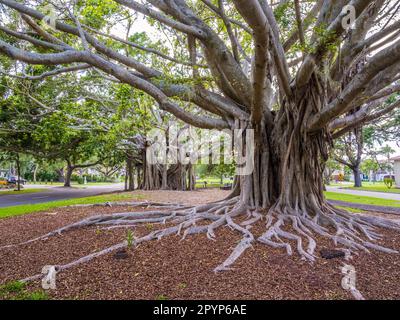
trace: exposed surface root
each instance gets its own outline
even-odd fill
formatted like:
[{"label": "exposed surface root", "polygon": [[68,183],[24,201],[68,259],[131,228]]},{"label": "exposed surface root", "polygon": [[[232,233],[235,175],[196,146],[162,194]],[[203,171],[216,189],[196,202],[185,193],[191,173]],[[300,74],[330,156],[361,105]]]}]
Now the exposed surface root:
[{"label": "exposed surface root", "polygon": [[110,202],[91,204],[82,204],[72,205],[61,207],[62,208],[76,208],[97,207],[124,207],[128,206],[133,208],[138,207],[167,208],[171,208],[184,207],[183,205],[177,204],[166,203],[152,202],[145,201],[143,202]]},{"label": "exposed surface root", "polygon": [[[400,225],[398,221],[372,216],[352,214],[335,208],[328,205],[312,217],[305,211],[286,209],[280,212],[275,206],[267,212],[259,211],[244,204],[236,197],[231,199],[195,207],[174,206],[169,204],[155,204],[156,210],[141,212],[127,212],[93,216],[63,227],[39,237],[17,244],[2,247],[2,249],[27,244],[61,234],[73,229],[91,226],[100,226],[104,228],[128,228],[145,223],[168,224],[168,226],[152,232],[142,237],[134,239],[133,245],[136,246],[144,242],[162,238],[172,234],[180,235],[183,240],[187,235],[203,233],[211,240],[216,240],[215,230],[225,225],[243,236],[226,260],[214,269],[215,272],[229,270],[238,258],[257,241],[275,248],[284,248],[289,256],[296,252],[305,260],[311,263],[315,261],[317,243],[312,235],[318,235],[331,239],[335,245],[345,252],[348,259],[357,250],[368,251],[372,249],[390,253],[397,253],[397,251],[380,246],[375,242],[381,239],[375,227],[382,227],[400,230]],[[68,269],[79,264],[87,262],[95,258],[123,248],[128,247],[128,242],[124,241],[105,249],[93,253],[64,265],[56,266],[57,272]],[[250,230],[252,225],[261,219],[265,220],[266,228],[264,233],[256,239]],[[23,280],[28,281],[41,278],[43,274],[38,274]],[[143,203],[133,205],[142,208]]]},{"label": "exposed surface root", "polygon": [[[380,227],[400,230],[400,225],[398,221],[373,216],[352,214],[326,204],[313,218],[307,212],[301,211],[291,212],[287,208],[284,213],[277,214],[275,209],[271,209],[268,214],[269,225],[265,234],[257,240],[264,243],[277,240],[280,246],[284,243],[289,254],[292,252],[289,242],[282,242],[282,238],[297,241],[297,252],[305,259],[311,261],[315,261],[315,254],[316,243],[311,234],[316,234],[331,239],[337,247],[338,244],[345,246],[346,256],[357,250],[363,250],[368,252],[370,248],[387,253],[397,253],[397,251],[380,246],[372,242],[382,239],[377,232],[376,227]],[[291,227],[297,232],[297,235],[283,231],[281,228],[285,222],[291,223]],[[303,249],[302,238],[307,239],[308,245],[306,250]],[[274,219],[277,222],[273,223]]]}]

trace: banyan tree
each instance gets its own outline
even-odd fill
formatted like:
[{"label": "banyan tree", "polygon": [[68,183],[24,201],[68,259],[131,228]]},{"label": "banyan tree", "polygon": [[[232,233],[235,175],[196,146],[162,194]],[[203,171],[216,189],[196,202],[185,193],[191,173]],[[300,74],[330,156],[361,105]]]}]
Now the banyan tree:
[{"label": "banyan tree", "polygon": [[[204,233],[213,240],[219,228],[228,225],[244,236],[231,254],[216,270],[226,270],[255,241],[284,250],[289,254],[298,254],[308,261],[315,261],[316,235],[330,239],[340,249],[350,254],[355,251],[373,249],[395,252],[379,245],[379,227],[400,229],[397,224],[386,219],[363,215],[356,215],[334,207],[323,196],[323,171],[333,139],[391,112],[400,105],[398,97],[400,73],[400,23],[397,0],[317,0],[313,1],[285,0],[277,1],[255,0],[136,0],[110,0],[114,11],[105,15],[102,28],[95,28],[87,24],[82,12],[85,2],[68,9],[56,6],[53,20],[43,10],[43,1],[18,2],[11,0],[0,0],[3,18],[0,27],[0,54],[22,63],[52,66],[45,76],[56,76],[61,73],[95,70],[112,81],[124,83],[151,96],[162,110],[168,112],[188,125],[204,129],[252,130],[254,137],[253,172],[239,177],[234,192],[222,201],[191,208],[177,206],[157,207],[154,211],[91,217],[31,241],[79,227],[98,224],[135,224],[145,222],[169,222],[167,226],[136,240],[136,244],[174,234],[188,235]],[[151,20],[151,25],[168,35],[169,50],[146,47],[108,30],[115,21],[112,15],[122,12]],[[65,268],[127,245],[123,242],[59,268]],[[256,238],[249,227],[260,220],[265,220],[265,232]],[[53,28],[43,28],[43,21],[49,22]],[[129,55],[129,48],[135,48],[135,54]]]}]

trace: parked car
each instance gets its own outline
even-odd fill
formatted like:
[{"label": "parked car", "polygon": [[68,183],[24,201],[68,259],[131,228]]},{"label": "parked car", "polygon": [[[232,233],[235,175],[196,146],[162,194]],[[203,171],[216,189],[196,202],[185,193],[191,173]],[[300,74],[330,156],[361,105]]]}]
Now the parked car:
[{"label": "parked car", "polygon": [[19,183],[23,185],[27,182],[26,180],[20,177],[14,176],[10,176],[7,180],[8,183],[11,184],[17,184],[19,179]]}]

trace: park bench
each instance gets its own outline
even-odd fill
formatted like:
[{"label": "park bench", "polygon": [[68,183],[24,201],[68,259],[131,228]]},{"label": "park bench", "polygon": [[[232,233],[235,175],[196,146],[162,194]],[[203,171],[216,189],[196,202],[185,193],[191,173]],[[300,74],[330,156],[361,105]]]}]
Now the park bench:
[{"label": "park bench", "polygon": [[228,184],[225,184],[219,188],[222,190],[231,190],[232,188],[232,184],[226,183]]}]

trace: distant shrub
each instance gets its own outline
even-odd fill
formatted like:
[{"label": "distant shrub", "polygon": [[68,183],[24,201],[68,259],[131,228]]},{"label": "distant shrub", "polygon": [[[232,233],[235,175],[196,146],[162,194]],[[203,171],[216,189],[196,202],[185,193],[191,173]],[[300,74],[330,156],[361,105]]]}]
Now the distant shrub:
[{"label": "distant shrub", "polygon": [[384,179],[384,183],[388,189],[391,189],[393,186],[394,182],[393,178],[389,177],[385,177]]}]

